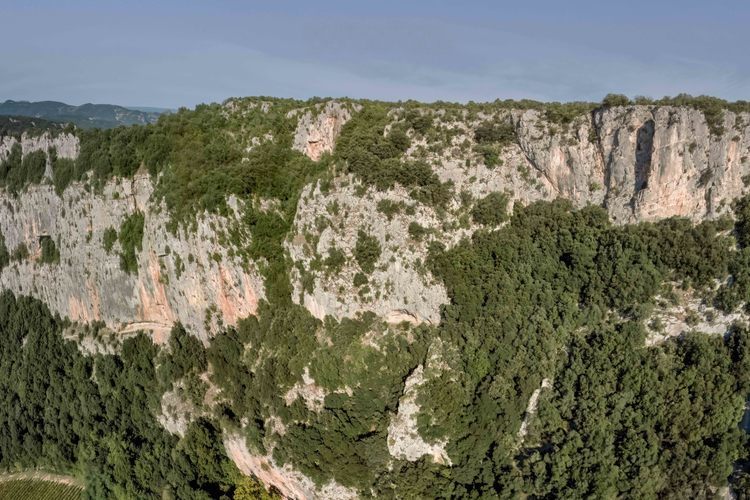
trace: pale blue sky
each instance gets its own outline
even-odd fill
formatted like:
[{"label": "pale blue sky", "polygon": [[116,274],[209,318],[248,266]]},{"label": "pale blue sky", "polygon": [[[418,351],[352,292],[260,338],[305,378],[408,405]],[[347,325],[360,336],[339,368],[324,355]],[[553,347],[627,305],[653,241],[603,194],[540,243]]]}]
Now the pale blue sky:
[{"label": "pale blue sky", "polygon": [[110,1],[0,0],[0,41],[4,50],[0,67],[0,99],[59,100],[75,104],[94,102],[170,107],[222,100],[230,96],[269,95],[286,97],[339,96],[394,100],[414,98],[419,100],[484,101],[500,98],[528,98],[544,100],[599,100],[608,92],[659,97],[683,92],[750,100],[750,59],[747,33],[750,26],[750,1],[601,1],[370,1],[289,1],[257,2],[220,0]]}]

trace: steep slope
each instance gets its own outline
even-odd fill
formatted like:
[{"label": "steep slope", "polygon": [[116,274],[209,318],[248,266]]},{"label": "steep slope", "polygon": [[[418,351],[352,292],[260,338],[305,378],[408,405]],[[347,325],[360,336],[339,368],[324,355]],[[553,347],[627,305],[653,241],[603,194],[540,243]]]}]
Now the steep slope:
[{"label": "steep slope", "polygon": [[[5,195],[0,202],[0,226],[8,249],[16,255],[22,247],[29,255],[13,260],[0,274],[1,286],[16,293],[38,297],[62,315],[81,322],[102,321],[116,331],[125,332],[143,329],[154,331],[155,340],[162,343],[174,322],[179,321],[205,341],[219,325],[235,325],[238,319],[255,313],[258,300],[264,296],[262,281],[253,266],[243,266],[238,258],[227,255],[227,250],[219,241],[219,232],[236,220],[235,216],[226,217],[206,216],[198,221],[194,232],[179,231],[175,235],[165,230],[168,221],[167,212],[147,203],[154,188],[147,174],[130,180],[107,183],[99,195],[92,195],[79,186],[69,187],[60,198],[51,186],[32,186],[18,200]],[[144,214],[142,232],[135,255],[137,262],[134,272],[121,267],[122,242],[115,242],[108,251],[104,242],[106,231],[121,231],[124,221],[135,214]],[[54,262],[43,263],[42,246],[47,238],[55,242],[59,255]]]},{"label": "steep slope", "polygon": [[[410,496],[435,494],[476,497],[495,491],[556,496],[625,494],[611,484],[632,484],[633,471],[606,482],[606,489],[582,484],[577,492],[539,463],[556,463],[566,475],[575,468],[542,443],[562,443],[581,452],[582,441],[564,441],[562,428],[575,421],[565,395],[577,390],[583,406],[594,396],[564,376],[564,370],[594,378],[576,358],[582,351],[602,363],[610,347],[623,356],[623,372],[634,378],[638,364],[658,366],[660,356],[677,368],[662,375],[664,391],[652,397],[679,399],[691,415],[703,401],[704,388],[690,374],[700,362],[673,339],[646,340],[646,323],[665,314],[649,310],[675,287],[694,302],[732,295],[719,317],[741,320],[747,282],[740,271],[746,244],[729,236],[726,215],[746,220],[741,202],[750,182],[750,114],[745,105],[686,99],[642,104],[546,104],[521,101],[466,105],[246,98],[167,115],[155,125],[106,131],[56,130],[15,131],[0,138],[0,233],[0,287],[40,299],[55,313],[79,323],[103,322],[116,333],[149,332],[156,343],[165,344],[175,321],[203,342],[208,363],[197,376],[207,387],[201,401],[181,404],[187,380],[176,380],[162,398],[162,421],[178,435],[199,415],[215,416],[225,425],[224,447],[242,470],[294,497],[351,497],[361,493]],[[717,418],[684,439],[702,456],[720,457],[702,471],[700,494],[723,483],[721,466],[738,453],[731,429],[741,401],[744,329],[722,340],[688,340],[690,348],[721,360],[720,394],[706,411]],[[672,419],[647,430],[649,453],[661,454]],[[639,423],[648,420],[644,397],[627,402]],[[644,482],[643,494],[663,493],[667,479]],[[593,400],[617,408],[618,389]],[[663,335],[673,338],[691,328],[683,321]],[[677,476],[677,465],[641,465]],[[728,319],[709,333],[728,333]],[[535,424],[536,410],[550,432]],[[585,338],[597,340],[588,353]],[[624,433],[615,420],[611,433]],[[533,481],[545,477],[548,490]]]}]

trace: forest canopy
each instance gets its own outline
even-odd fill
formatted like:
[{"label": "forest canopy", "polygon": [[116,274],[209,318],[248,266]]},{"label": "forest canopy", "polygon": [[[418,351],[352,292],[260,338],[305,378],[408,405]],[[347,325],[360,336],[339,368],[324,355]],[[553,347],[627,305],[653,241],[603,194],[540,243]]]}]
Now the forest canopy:
[{"label": "forest canopy", "polygon": [[[0,466],[6,470],[44,468],[75,475],[85,482],[89,498],[244,498],[271,494],[240,473],[227,456],[222,439],[228,431],[243,436],[250,452],[304,473],[319,487],[334,482],[368,496],[416,498],[705,498],[730,483],[739,495],[750,495],[750,449],[739,425],[750,389],[750,330],[739,321],[722,336],[696,331],[652,342],[654,311],[676,303],[676,290],[697,296],[702,306],[741,318],[750,310],[750,202],[747,197],[734,203],[735,222],[725,217],[696,224],[681,218],[623,226],[612,225],[604,208],[589,206],[578,210],[564,200],[509,205],[513,195],[496,192],[464,203],[468,237],[443,245],[430,238],[433,230],[414,222],[407,227],[413,243],[429,241],[429,254],[419,268],[446,288],[439,324],[388,324],[370,312],[343,319],[313,317],[307,308],[293,301],[292,268],[286,245],[304,186],[326,191],[334,174],[353,180],[361,191],[402,187],[412,199],[440,215],[454,200],[453,184],[441,180],[426,160],[405,159],[405,153],[435,127],[433,116],[409,101],[393,117],[384,103],[361,102],[363,109],[344,126],[336,149],[315,162],[291,147],[295,123],[289,113],[293,103],[278,100],[262,114],[236,115],[215,104],[162,116],[155,125],[78,132],[82,147],[76,161],[49,155],[57,193],[76,180],[96,191],[112,176],[152,175],[156,199],[165,203],[174,224],[191,225],[197,213],[229,214],[228,197],[274,199],[271,210],[248,203],[227,235],[239,256],[257,263],[265,289],[256,314],[220,331],[205,345],[179,324],[174,326],[167,345],[156,347],[144,333],[124,340],[113,353],[84,354],[62,334],[73,326],[36,300],[3,292],[0,298]],[[427,453],[412,461],[391,452],[391,426],[408,384],[417,373],[425,376],[415,391],[416,435],[444,452],[442,461]],[[102,233],[105,252],[117,251],[122,271],[137,275],[146,221],[139,210]],[[0,167],[0,184],[13,193],[42,179],[47,167],[44,153],[25,155],[15,146]],[[353,283],[365,289],[393,250],[361,226],[350,254],[357,267]],[[511,122],[481,123],[474,137],[486,159],[516,140]],[[179,394],[193,411],[182,435],[169,433],[159,421],[166,393]],[[554,123],[565,124],[600,105],[588,103],[527,103],[519,105],[542,111]],[[680,96],[643,105],[679,103],[702,109],[715,128],[729,103]],[[40,265],[59,265],[62,243],[46,237],[40,244]],[[333,246],[321,264],[333,275],[343,268],[348,254]],[[0,269],[28,249],[8,251],[0,234]],[[602,105],[610,108],[631,102],[622,96],[609,96]],[[402,209],[391,202],[377,205],[391,219]],[[300,381],[315,380],[314,397],[302,393]],[[233,131],[262,140],[245,145]],[[502,101],[486,105],[503,109],[520,104]],[[535,416],[528,409],[533,397],[539,402]]]}]

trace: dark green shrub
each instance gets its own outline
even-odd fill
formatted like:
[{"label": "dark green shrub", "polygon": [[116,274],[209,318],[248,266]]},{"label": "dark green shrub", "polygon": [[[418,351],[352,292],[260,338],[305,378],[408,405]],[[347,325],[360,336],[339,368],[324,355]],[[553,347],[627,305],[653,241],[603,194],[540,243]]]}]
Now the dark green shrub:
[{"label": "dark green shrub", "polygon": [[0,163],[0,180],[5,187],[10,191],[16,193],[30,183],[39,183],[43,179],[46,168],[47,160],[47,156],[46,152],[39,150],[27,153],[24,157],[21,147],[19,143],[15,143],[12,148],[6,160]]},{"label": "dark green shrub", "polygon": [[338,273],[346,262],[346,258],[344,254],[341,250],[334,246],[328,249],[328,255],[324,262],[328,272],[333,274]]},{"label": "dark green shrub", "polygon": [[189,334],[180,323],[176,323],[170,331],[169,344],[169,354],[162,362],[160,368],[160,375],[163,380],[168,381],[177,381],[191,373],[197,375],[206,370],[207,366],[207,358],[206,351],[202,343],[194,336]]},{"label": "dark green shrub", "polygon": [[9,264],[11,257],[6,246],[5,237],[0,231],[0,271]]},{"label": "dark green shrub", "polygon": [[408,227],[408,232],[411,238],[416,240],[420,240],[428,233],[427,229],[415,221],[412,221]]},{"label": "dark green shrub", "polygon": [[494,192],[477,201],[471,211],[471,215],[474,222],[480,224],[487,226],[496,226],[508,220],[508,205],[509,199],[506,193]]},{"label": "dark green shrub", "polygon": [[742,248],[750,246],[750,196],[745,196],[734,201],[732,205],[736,220],[735,225],[735,235],[738,243]]},{"label": "dark green shrub", "polygon": [[388,134],[388,139],[395,148],[402,153],[407,151],[411,143],[411,141],[407,134],[400,128],[395,128]]},{"label": "dark green shrub", "polygon": [[480,144],[495,144],[503,146],[511,143],[517,141],[516,129],[508,119],[500,122],[492,121],[488,121],[484,122],[477,127],[474,134],[475,141]]},{"label": "dark green shrub", "polygon": [[65,189],[75,177],[75,161],[65,158],[59,158],[55,155],[52,159],[53,182],[55,187],[55,190],[58,195],[62,195]]},{"label": "dark green shrub", "polygon": [[377,239],[361,229],[358,232],[358,236],[354,251],[354,256],[360,267],[366,274],[371,274],[374,270],[374,266],[381,254],[381,247]]},{"label": "dark green shrub", "polygon": [[500,164],[501,162],[498,151],[498,147],[494,145],[490,144],[480,144],[475,147],[475,151],[481,155],[483,159],[484,164],[487,168],[491,169]]},{"label": "dark green shrub", "polygon": [[26,260],[29,256],[29,252],[27,247],[25,243],[21,242],[16,247],[11,255],[11,259],[15,261],[21,261]]},{"label": "dark green shrub", "polygon": [[353,284],[355,287],[359,287],[368,284],[369,280],[365,274],[361,272],[357,272],[354,277],[353,280]]},{"label": "dark green shrub", "polygon": [[411,110],[406,113],[405,121],[410,128],[420,135],[424,135],[433,127],[433,119],[429,112],[421,112],[417,110]]},{"label": "dark green shrub", "polygon": [[58,250],[54,241],[51,237],[46,236],[41,238],[40,244],[41,248],[41,252],[40,261],[45,264],[55,264],[59,263],[60,255]]},{"label": "dark green shrub", "polygon": [[109,227],[104,230],[103,235],[103,247],[107,253],[110,253],[112,249],[114,244],[117,240],[117,232],[113,227]]},{"label": "dark green shrub", "polygon": [[627,96],[620,94],[608,94],[603,98],[602,102],[602,106],[606,107],[610,107],[627,106],[631,104],[630,100]]},{"label": "dark green shrub", "polygon": [[394,202],[388,199],[383,199],[378,202],[377,207],[378,211],[386,216],[390,220],[404,208],[404,203],[400,202]]},{"label": "dark green shrub", "polygon": [[119,240],[121,249],[120,260],[120,266],[122,270],[130,274],[137,273],[138,268],[137,255],[142,249],[142,243],[144,223],[144,214],[138,211],[131,214],[123,221],[119,233]]}]

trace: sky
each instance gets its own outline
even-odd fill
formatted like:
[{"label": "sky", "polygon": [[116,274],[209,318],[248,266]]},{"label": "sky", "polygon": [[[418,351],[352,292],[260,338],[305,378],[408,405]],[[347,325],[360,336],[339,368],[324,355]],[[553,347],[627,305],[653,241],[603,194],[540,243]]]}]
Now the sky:
[{"label": "sky", "polygon": [[527,98],[548,101],[601,100],[608,92],[659,97],[681,93],[713,95],[731,100],[750,100],[750,1],[665,0],[451,1],[429,0],[327,1],[133,0],[117,2],[110,0],[0,0],[0,100],[58,100],[72,104],[99,103],[176,108],[238,96],[260,95],[297,98],[332,97],[459,102]]}]

